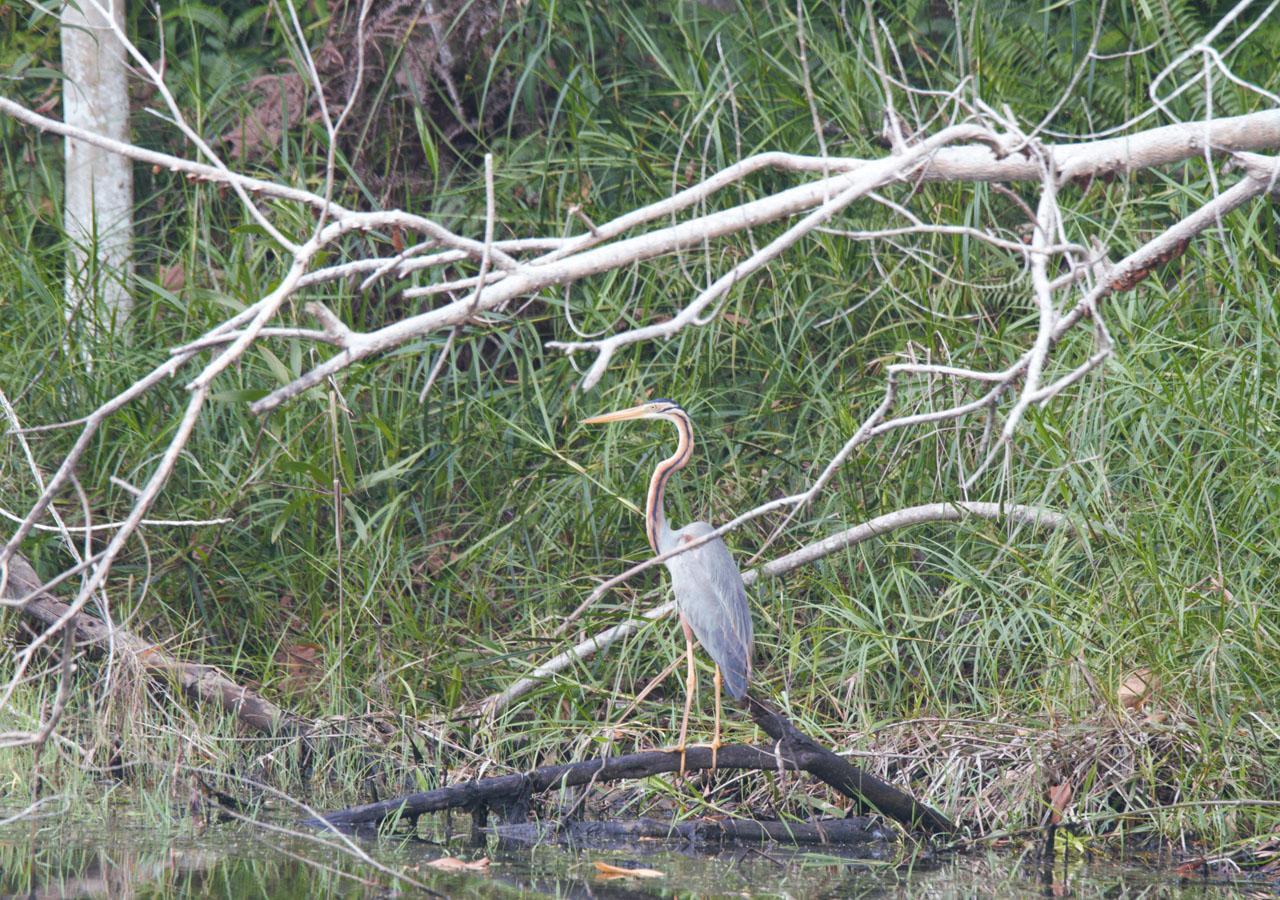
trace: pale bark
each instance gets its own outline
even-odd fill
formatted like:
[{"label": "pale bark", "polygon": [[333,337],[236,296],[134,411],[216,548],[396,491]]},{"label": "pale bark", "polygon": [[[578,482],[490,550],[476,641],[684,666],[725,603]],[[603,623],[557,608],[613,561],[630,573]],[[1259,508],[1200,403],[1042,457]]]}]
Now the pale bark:
[{"label": "pale bark", "polygon": [[[889,513],[825,538],[743,573],[743,582],[748,585],[763,577],[777,577],[829,555],[900,528],[933,522],[954,522],[973,517],[1001,520],[1028,526],[1068,531],[1079,536],[1081,529],[1066,516],[1055,511],[1029,505],[963,501],[959,502],[926,504]],[[588,638],[544,663],[500,692],[489,695],[474,705],[474,711],[492,716],[551,677],[590,657],[620,640],[636,633],[648,622],[665,618],[675,611],[675,602],[667,601],[644,612],[639,619],[629,619]],[[574,619],[605,592],[636,573],[676,554],[669,552],[648,560],[601,584],[568,619]],[[709,535],[682,548],[692,549],[716,535]],[[1113,529],[1102,526],[1090,527],[1111,534]]]},{"label": "pale bark", "polygon": [[[68,137],[65,142],[65,185],[64,226],[68,243],[65,297],[67,319],[83,320],[91,334],[114,329],[124,325],[133,306],[130,294],[133,190],[131,160],[100,146]],[[129,109],[125,47],[112,30],[103,10],[90,4],[67,3],[62,12],[63,117],[67,124],[125,144],[129,139]],[[111,0],[109,10],[121,28],[124,22],[124,0]]]},{"label": "pale bark", "polygon": [[[97,554],[63,571],[54,581],[86,574],[73,598],[21,652],[0,698],[1,708],[27,676],[32,655],[64,629],[79,630],[85,603],[107,583],[112,565],[167,485],[218,380],[259,341],[284,339],[325,346],[294,378],[248,408],[266,414],[362,361],[438,334],[447,350],[461,329],[497,329],[517,314],[511,304],[536,300],[596,275],[630,269],[652,259],[705,252],[721,238],[746,237],[751,250],[708,256],[706,276],[694,297],[678,298],[667,315],[545,346],[588,360],[581,386],[589,389],[607,373],[611,359],[633,344],[666,339],[715,319],[727,293],[778,263],[811,235],[825,230],[900,247],[900,235],[964,234],[1022,264],[1036,327],[1017,359],[998,372],[966,360],[917,358],[909,343],[903,361],[884,366],[882,401],[803,487],[768,486],[769,500],[716,529],[717,537],[763,515],[786,512],[757,556],[824,490],[853,453],[888,432],[924,425],[954,427],[964,471],[957,480],[959,503],[901,511],[891,526],[881,519],[814,543],[746,574],[749,580],[804,564],[889,527],[977,514],[1022,519],[1013,503],[985,513],[967,494],[999,458],[1011,465],[1013,441],[1028,408],[1051,401],[1104,363],[1115,350],[1104,320],[1106,298],[1133,289],[1235,210],[1272,194],[1280,180],[1280,159],[1252,153],[1280,148],[1280,98],[1237,78],[1223,65],[1222,56],[1250,35],[1270,9],[1221,51],[1210,45],[1248,3],[1241,3],[1187,52],[1204,54],[1208,83],[1219,74],[1270,104],[1244,116],[1177,122],[1167,103],[1201,81],[1193,78],[1159,96],[1157,89],[1189,55],[1183,53],[1150,84],[1153,106],[1106,132],[1047,142],[1046,120],[1029,134],[1012,110],[995,111],[963,77],[927,120],[898,121],[891,94],[945,96],[896,82],[881,64],[893,150],[874,160],[771,152],[749,157],[640,208],[565,236],[524,234],[505,237],[490,182],[483,237],[457,232],[427,215],[395,210],[356,211],[334,202],[336,138],[350,108],[334,118],[322,103],[322,122],[330,144],[319,192],[232,172],[187,120],[156,64],[126,39],[119,0],[81,0],[90,13],[78,34],[115,60],[121,47],[199,159],[186,159],[129,144],[122,67],[113,108],[87,105],[88,87],[109,80],[100,67],[86,72],[67,11],[67,121],[62,123],[0,96],[0,113],[68,140],[68,179],[92,147],[128,172],[128,160],[228,187],[282,256],[281,272],[242,309],[153,363],[151,371],[83,417],[36,428],[80,427],[80,433],[46,483],[34,472],[37,497],[0,551],[0,606],[21,544],[46,515],[70,541],[52,503],[71,484],[99,428],[118,411],[172,377],[201,365],[163,452],[137,464],[149,472],[129,514],[110,523],[113,536]],[[1213,186],[1178,223],[1159,222],[1113,266],[1107,244],[1117,230],[1086,215],[1065,217],[1057,202],[1061,192],[1144,169],[1203,159]],[[912,208],[920,182],[987,182],[1025,211],[1034,231],[1027,237],[1006,227],[936,222],[939,209]],[[357,275],[363,291],[414,277],[410,296],[447,296],[397,321],[376,322],[361,332],[303,291]],[[114,186],[95,176],[87,192],[96,204],[68,219],[68,234],[96,255],[80,257],[81,272],[127,282],[127,233],[103,202]],[[597,636],[551,660],[485,705],[491,710],[671,609],[663,605]],[[844,227],[863,208],[890,210],[910,227],[860,231]],[[767,195],[716,196],[766,170],[789,185]],[[570,620],[613,585],[663,560],[657,556],[602,584]],[[999,182],[1033,182],[1040,200],[1030,205]],[[106,301],[103,285],[69,278],[68,298],[75,283]],[[956,389],[940,407],[934,381],[955,381]],[[302,328],[291,312],[302,305],[320,328]],[[1174,123],[1132,131],[1158,113]],[[1049,514],[1035,520],[1048,528],[1070,524]],[[768,242],[758,244],[753,230],[772,224]],[[128,307],[123,290],[117,305],[101,304],[114,315]],[[124,259],[105,254],[123,235]],[[74,125],[72,115],[83,101],[88,122]],[[1217,181],[1233,167],[1241,170],[1233,185]],[[1092,340],[1063,340],[1088,328]],[[94,529],[86,499],[83,529]],[[841,315],[877,296],[873,289]],[[1075,76],[1054,109],[1069,101]],[[309,55],[307,75],[319,87]]]}]

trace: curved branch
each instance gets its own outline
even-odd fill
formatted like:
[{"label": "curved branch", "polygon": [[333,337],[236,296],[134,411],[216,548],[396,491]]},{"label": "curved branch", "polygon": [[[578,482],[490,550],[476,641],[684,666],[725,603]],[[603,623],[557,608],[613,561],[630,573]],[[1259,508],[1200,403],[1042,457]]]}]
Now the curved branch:
[{"label": "curved branch", "polygon": [[[915,800],[910,794],[861,770],[799,731],[785,715],[769,704],[748,693],[744,703],[756,724],[775,742],[772,746],[731,745],[718,748],[689,746],[684,755],[685,770],[804,771],[821,780],[863,808],[878,811],[910,829],[932,834],[953,833],[956,827],[946,816]],[[313,827],[348,828],[378,825],[392,817],[415,818],[423,814],[451,808],[498,809],[507,821],[525,819],[530,795],[547,790],[675,773],[681,770],[682,754],[677,751],[645,751],[625,755],[544,767],[528,772],[475,780],[328,813],[302,823]]]},{"label": "curved branch", "polygon": [[221,706],[246,725],[257,731],[274,735],[301,735],[311,726],[308,721],[272,704],[253,691],[234,683],[214,667],[185,662],[172,656],[164,649],[126,630],[112,626],[87,613],[74,614],[68,604],[47,593],[38,575],[21,555],[15,554],[10,560],[11,573],[9,582],[0,597],[3,601],[24,600],[21,612],[53,629],[61,623],[74,619],[74,636],[97,652],[105,651],[113,641],[116,649],[132,655],[145,670],[155,675],[172,677],[189,696]]},{"label": "curved branch", "polygon": [[[1036,506],[965,501],[927,504],[885,514],[804,547],[743,573],[743,581],[748,585],[763,577],[776,577],[841,550],[901,528],[932,522],[954,522],[970,517],[998,520],[1005,519],[1035,527],[1068,530],[1079,536],[1082,529],[1063,514]],[[637,618],[629,619],[582,641],[539,666],[504,690],[490,695],[468,708],[492,716],[539,685],[543,681],[638,631],[649,622],[664,618],[676,609],[674,602],[666,602],[650,609]],[[597,588],[591,597],[598,597],[610,586],[657,563],[661,558],[655,557]],[[702,542],[691,542],[679,552],[688,552]],[[1115,531],[1104,526],[1091,526],[1112,535]],[[678,554],[668,553],[662,559]]]},{"label": "curved branch", "polygon": [[[315,193],[244,175],[233,171],[120,142],[39,114],[5,97],[0,96],[0,112],[45,132],[75,139],[101,148],[139,162],[184,174],[193,179],[238,187],[250,193],[301,203],[319,210],[326,209],[326,199]],[[327,206],[330,213],[346,211],[341,206],[330,202]]]},{"label": "curved branch", "polygon": [[556,261],[532,261],[472,296],[394,323],[379,330],[359,335],[349,348],[249,406],[255,414],[264,414],[357,361],[394,348],[411,339],[466,323],[474,314],[499,308],[514,298],[701,244],[707,241],[811,210],[846,192],[866,192],[895,180],[907,178],[934,153],[949,144],[965,140],[999,142],[989,130],[975,125],[948,127],[901,156],[867,161],[851,171],[784,190],[774,195],[584,251]]}]

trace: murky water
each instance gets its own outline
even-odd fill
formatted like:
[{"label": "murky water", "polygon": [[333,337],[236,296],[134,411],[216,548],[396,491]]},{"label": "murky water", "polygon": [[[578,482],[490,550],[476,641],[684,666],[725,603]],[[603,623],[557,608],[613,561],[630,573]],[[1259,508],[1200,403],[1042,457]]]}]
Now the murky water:
[{"label": "murky water", "polygon": [[[491,838],[478,846],[469,841],[466,816],[432,823],[440,840],[384,838],[353,841],[355,851],[242,823],[158,830],[135,811],[89,825],[59,816],[11,824],[0,830],[0,895],[30,897],[168,897],[274,898],[419,896],[431,891],[451,897],[528,896],[609,898],[693,896],[830,897],[1098,897],[1117,898],[1274,896],[1262,886],[1217,886],[1177,880],[1170,867],[1117,861],[1061,862],[1047,874],[1032,853],[977,853],[934,859],[911,857],[903,849],[886,844],[869,847],[859,856],[767,846],[692,847],[646,839],[625,845],[566,846],[546,843],[534,845]],[[446,855],[471,863],[487,857],[483,870],[446,873],[427,865]],[[596,861],[620,867],[643,867],[661,873],[657,878],[609,877],[597,870]],[[386,871],[404,872],[421,886],[397,882]]]}]

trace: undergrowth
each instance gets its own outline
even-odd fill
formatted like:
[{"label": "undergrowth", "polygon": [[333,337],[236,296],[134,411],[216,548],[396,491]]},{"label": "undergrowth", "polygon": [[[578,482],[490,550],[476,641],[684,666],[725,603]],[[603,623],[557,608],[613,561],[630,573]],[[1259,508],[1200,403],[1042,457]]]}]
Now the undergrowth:
[{"label": "undergrowth", "polygon": [[[425,402],[418,395],[445,340],[434,336],[357,368],[261,421],[245,405],[313,363],[315,351],[285,342],[261,344],[221,380],[155,516],[232,521],[202,528],[150,528],[115,568],[110,593],[115,621],[361,740],[337,755],[300,760],[239,736],[231,722],[85,657],[62,743],[46,751],[41,777],[77,793],[80,746],[105,778],[144,761],[139,782],[172,794],[177,762],[245,773],[335,803],[470,774],[672,744],[684,695],[676,674],[624,717],[632,698],[683,651],[675,624],[660,622],[526,695],[489,726],[453,715],[567,645],[552,632],[598,580],[647,557],[639,507],[651,467],[671,445],[665,429],[580,429],[580,418],[649,396],[677,398],[695,419],[698,452],[668,493],[672,521],[719,521],[807,484],[882,397],[884,364],[905,353],[994,369],[1032,340],[1035,310],[1016,265],[962,238],[926,238],[917,257],[820,234],[735,290],[710,323],[619,354],[598,390],[581,395],[573,362],[544,349],[544,342],[667,316],[707,278],[700,253],[596,279],[512,309],[494,326],[463,331]],[[1124,826],[1221,842],[1274,828],[1275,809],[1197,806],[1195,801],[1276,797],[1280,755],[1280,619],[1277,614],[1280,390],[1276,208],[1262,202],[1233,214],[1150,280],[1105,304],[1117,351],[1103,369],[1024,421],[1009,465],[984,477],[970,498],[1046,505],[1089,525],[1078,538],[977,521],[898,531],[754,588],[755,689],[778,700],[797,723],[949,813],[991,829],[1041,822],[1048,788],[1066,778],[1075,786],[1074,815],[1174,805]],[[511,114],[440,175],[434,195],[390,200],[476,234],[484,212],[480,152],[495,154],[500,225],[507,236],[559,234],[571,205],[602,222],[762,149],[818,152],[795,46],[794,8],[759,4],[729,15],[681,3],[668,15],[625,5],[533,3],[511,13],[500,61],[517,86]],[[279,258],[231,199],[212,187],[140,172],[137,315],[85,368],[61,303],[60,144],[2,122],[0,384],[28,425],[79,417],[280,277]],[[936,88],[973,73],[984,96],[1038,122],[1087,44],[1095,9],[1084,2],[1023,20],[985,3],[961,33],[910,3],[888,20],[899,41],[916,40],[909,75]],[[775,556],[881,512],[962,497],[958,485],[977,462],[976,426],[899,432],[862,450],[766,554]],[[834,4],[813,7],[806,23],[817,106],[830,152],[873,157],[882,99],[867,62],[866,23]],[[1104,233],[1116,258],[1213,192],[1202,162],[1063,193],[1072,237]],[[1113,10],[1102,49],[1163,40],[1151,56],[1099,66],[1052,127],[1069,133],[1119,121],[1145,105],[1146,79],[1204,29],[1191,5],[1175,3],[1186,33],[1131,8]],[[123,515],[174,426],[181,378],[123,409],[97,436],[79,476],[101,520]],[[193,50],[168,70],[181,99],[217,123],[236,117],[238,67]],[[1021,223],[1021,210],[985,185],[925,186],[914,204],[939,222]],[[828,810],[836,798],[755,777],[709,794],[712,804]],[[666,599],[667,578],[655,570],[610,593],[573,630],[584,636]],[[384,323],[417,308],[394,292],[327,287],[316,294],[356,328]],[[318,134],[300,127],[284,137],[269,171],[286,181],[311,182],[321,170]],[[17,513],[36,495],[16,441],[0,444],[0,498]],[[3,729],[27,727],[55,685],[35,679],[0,714]],[[68,563],[56,538],[40,533],[23,550],[46,575]],[[406,764],[370,788],[364,749],[370,739]],[[1141,669],[1159,686],[1139,710],[1123,708],[1118,686]],[[765,518],[727,538],[743,563],[777,524]],[[652,784],[644,803],[689,805],[702,784]],[[55,467],[73,432],[32,436],[41,466]],[[780,188],[788,179],[767,173],[727,192],[723,205]],[[27,784],[30,753],[0,755],[12,785]],[[942,386],[902,396],[902,407],[951,404]],[[693,734],[710,734],[710,690],[703,687]],[[16,616],[5,613],[5,655],[24,639]],[[842,224],[869,228],[883,217],[856,206]],[[726,740],[754,740],[753,727],[730,715]],[[1275,71],[1262,60],[1246,75],[1280,91]],[[1215,109],[1255,108],[1229,85]],[[1173,104],[1178,115],[1200,114],[1193,90]],[[339,191],[364,202],[340,160]],[[748,248],[746,240],[712,251],[719,264]],[[310,220],[279,209],[288,228],[303,234]]]}]

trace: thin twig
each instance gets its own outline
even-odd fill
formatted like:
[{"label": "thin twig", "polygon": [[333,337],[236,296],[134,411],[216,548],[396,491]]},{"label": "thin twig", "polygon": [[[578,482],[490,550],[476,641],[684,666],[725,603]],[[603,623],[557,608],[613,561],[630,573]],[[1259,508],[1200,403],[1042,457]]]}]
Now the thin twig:
[{"label": "thin twig", "polygon": [[[1019,523],[1080,533],[1080,527],[1060,513],[1038,507],[1016,504],[957,502],[928,504],[888,513],[790,553],[743,573],[744,584],[750,584],[762,577],[776,577],[839,551],[900,528],[931,522],[958,521],[968,517],[1011,520]],[[501,692],[493,694],[474,704],[474,708],[492,716],[552,676],[622,639],[631,636],[647,623],[664,618],[675,609],[675,603],[667,602],[588,638],[542,664]],[[588,608],[609,589],[629,577],[677,554],[670,552],[652,558],[601,584],[565,622],[570,622]],[[680,548],[684,552],[718,536],[714,532]],[[556,635],[564,631],[563,625],[556,629]]]}]

